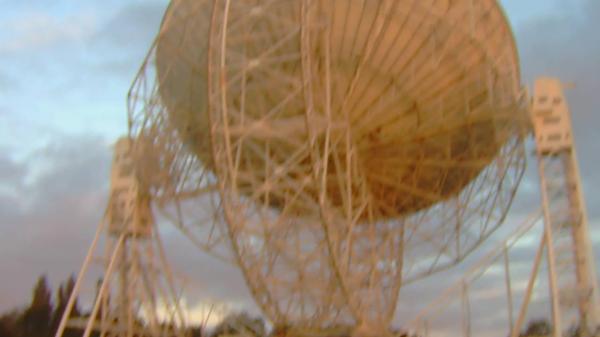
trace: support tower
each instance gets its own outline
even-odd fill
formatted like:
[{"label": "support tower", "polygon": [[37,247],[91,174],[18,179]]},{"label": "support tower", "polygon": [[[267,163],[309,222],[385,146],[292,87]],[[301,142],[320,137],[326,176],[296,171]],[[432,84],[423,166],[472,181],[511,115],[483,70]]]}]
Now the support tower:
[{"label": "support tower", "polygon": [[593,335],[599,327],[598,293],[594,262],[589,234],[586,210],[572,131],[569,108],[563,92],[564,85],[558,80],[551,78],[541,78],[536,81],[532,105],[532,120],[535,136],[545,227],[547,244],[547,254],[552,303],[552,313],[555,330],[554,335],[559,336],[564,324],[578,324],[582,330],[583,335]]},{"label": "support tower", "polygon": [[[103,337],[184,336],[184,314],[180,308],[172,278],[156,228],[151,209],[151,201],[148,195],[137,179],[131,153],[133,147],[131,139],[122,138],[115,144],[111,176],[110,197],[108,207],[84,262],[55,337],[62,337],[66,329],[74,329],[82,331],[84,337],[88,337],[94,332]],[[103,279],[99,281],[91,311],[80,317],[71,317],[75,300],[82,291],[82,285],[90,272],[89,268],[97,259],[103,262]],[[103,257],[95,257],[97,244],[101,240],[105,241],[105,252]]]}]

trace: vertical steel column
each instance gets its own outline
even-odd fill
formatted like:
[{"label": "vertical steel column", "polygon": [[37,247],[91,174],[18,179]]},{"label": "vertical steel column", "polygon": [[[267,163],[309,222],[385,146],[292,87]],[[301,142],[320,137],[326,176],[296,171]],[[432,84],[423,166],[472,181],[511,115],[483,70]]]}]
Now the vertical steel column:
[{"label": "vertical steel column", "polygon": [[[572,302],[577,306],[580,327],[584,335],[591,335],[597,330],[599,321],[598,316],[598,295],[593,256],[589,234],[585,204],[574,143],[569,109],[563,91],[563,86],[559,80],[551,78],[541,78],[536,81],[532,105],[532,122],[535,134],[536,148],[545,221],[549,230],[548,247],[551,294],[554,306],[561,302],[566,305]],[[565,270],[555,270],[557,263],[554,256],[555,246],[557,254],[562,255],[566,259],[560,259]],[[553,312],[556,327],[560,326],[560,312]],[[557,241],[561,241],[561,235],[566,239],[567,245],[557,245]],[[563,282],[557,286],[557,273]],[[551,230],[558,235],[553,238]],[[566,269],[574,266],[574,270]]]},{"label": "vertical steel column", "polygon": [[553,329],[553,337],[560,337],[562,334],[562,325],[560,305],[560,297],[556,272],[556,261],[553,241],[554,243],[553,227],[552,218],[550,210],[550,202],[548,194],[547,182],[545,178],[544,162],[538,150],[538,169],[540,181],[540,186],[542,198],[542,203],[544,218],[544,239],[546,242],[546,246],[549,283],[550,289]]}]

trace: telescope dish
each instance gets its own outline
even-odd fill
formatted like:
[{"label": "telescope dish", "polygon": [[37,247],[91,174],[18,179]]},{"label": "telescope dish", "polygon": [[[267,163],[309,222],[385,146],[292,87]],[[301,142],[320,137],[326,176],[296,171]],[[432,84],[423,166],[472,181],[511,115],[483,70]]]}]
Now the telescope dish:
[{"label": "telescope dish", "polygon": [[130,92],[131,133],[152,140],[145,151],[155,158],[144,175],[167,210],[183,205],[192,213],[209,204],[218,235],[180,211],[175,221],[183,227],[189,226],[206,241],[206,251],[228,246],[258,305],[274,323],[312,326],[348,324],[372,331],[388,328],[396,307],[401,286],[459,262],[501,225],[524,169],[523,132],[527,117],[521,94],[518,58],[510,27],[496,0],[376,0],[370,1],[348,0],[173,0],[166,12],[160,32]]}]

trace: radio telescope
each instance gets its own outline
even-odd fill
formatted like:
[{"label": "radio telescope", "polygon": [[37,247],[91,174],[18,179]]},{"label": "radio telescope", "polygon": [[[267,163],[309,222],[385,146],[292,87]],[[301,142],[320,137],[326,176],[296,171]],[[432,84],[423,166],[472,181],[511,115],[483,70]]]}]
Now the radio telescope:
[{"label": "radio telescope", "polygon": [[340,325],[352,326],[355,334],[385,334],[392,320],[402,286],[460,262],[502,223],[524,169],[523,137],[527,116],[521,93],[518,58],[513,37],[504,14],[495,0],[234,0],[173,0],[166,12],[159,33],[129,93],[130,135],[148,140],[136,150],[142,163],[139,174],[162,210],[204,250],[230,259],[239,267],[258,306],[275,325],[318,328]]}]

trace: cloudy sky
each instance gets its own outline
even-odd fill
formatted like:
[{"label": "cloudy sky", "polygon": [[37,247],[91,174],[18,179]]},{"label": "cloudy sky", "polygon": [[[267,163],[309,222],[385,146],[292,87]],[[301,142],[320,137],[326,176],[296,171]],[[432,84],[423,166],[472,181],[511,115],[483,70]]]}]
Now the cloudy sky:
[{"label": "cloudy sky", "polygon": [[[110,160],[110,146],[117,137],[126,133],[125,97],[129,86],[156,32],[167,2],[163,0],[80,0],[0,0],[0,311],[22,305],[28,300],[31,286],[39,274],[46,273],[53,286],[78,269],[106,203]],[[567,93],[571,106],[591,226],[600,226],[600,163],[597,158],[600,152],[597,130],[600,123],[600,57],[600,2],[596,0],[502,0],[513,26],[520,50],[524,84],[531,85],[535,77],[542,75],[556,76],[577,85]],[[187,279],[191,304],[209,299],[216,299],[238,306],[251,308],[248,294],[239,275],[234,269],[199,254],[175,233],[168,232],[169,256],[176,261],[175,267]],[[531,202],[530,194],[537,189],[534,169],[529,169],[520,201]],[[520,218],[517,214],[508,218]]]}]

